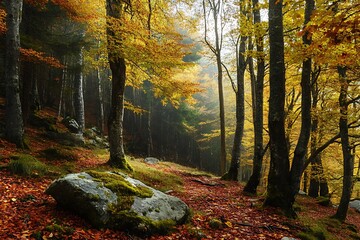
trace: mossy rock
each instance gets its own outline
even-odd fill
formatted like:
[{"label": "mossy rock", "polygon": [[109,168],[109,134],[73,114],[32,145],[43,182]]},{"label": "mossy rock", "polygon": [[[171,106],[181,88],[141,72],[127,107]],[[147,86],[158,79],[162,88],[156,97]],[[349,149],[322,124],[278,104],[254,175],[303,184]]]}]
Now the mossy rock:
[{"label": "mossy rock", "polygon": [[147,235],[155,233],[165,233],[171,230],[174,225],[183,223],[187,220],[190,212],[188,206],[179,199],[165,194],[148,186],[137,180],[133,179],[122,173],[114,172],[87,171],[83,173],[71,174],[57,180],[45,191],[55,198],[58,204],[77,213],[85,218],[96,227],[105,227],[117,229],[126,229],[136,234]]}]

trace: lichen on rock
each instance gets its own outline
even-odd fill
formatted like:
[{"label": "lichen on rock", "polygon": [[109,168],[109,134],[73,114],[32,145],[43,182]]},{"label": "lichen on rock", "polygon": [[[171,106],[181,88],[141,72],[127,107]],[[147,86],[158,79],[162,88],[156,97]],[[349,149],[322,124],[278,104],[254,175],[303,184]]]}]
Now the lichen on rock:
[{"label": "lichen on rock", "polygon": [[86,219],[96,227],[105,227],[119,229],[126,229],[136,234],[147,235],[154,233],[165,233],[172,229],[173,225],[185,223],[189,216],[189,209],[186,204],[176,197],[170,196],[150,187],[139,181],[119,172],[111,172],[90,171],[74,174],[70,174],[53,182],[45,192],[55,197],[58,204],[77,213]]}]

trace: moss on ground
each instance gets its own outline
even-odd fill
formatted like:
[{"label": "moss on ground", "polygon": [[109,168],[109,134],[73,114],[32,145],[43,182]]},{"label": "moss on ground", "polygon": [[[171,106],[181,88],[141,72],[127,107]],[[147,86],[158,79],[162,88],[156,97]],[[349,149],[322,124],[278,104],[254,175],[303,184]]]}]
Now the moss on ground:
[{"label": "moss on ground", "polygon": [[33,177],[42,176],[48,173],[49,167],[45,164],[39,161],[39,160],[32,156],[27,154],[18,154],[20,155],[15,155],[11,156],[11,159],[8,165],[8,169],[14,174],[17,174],[23,176],[29,176]]}]

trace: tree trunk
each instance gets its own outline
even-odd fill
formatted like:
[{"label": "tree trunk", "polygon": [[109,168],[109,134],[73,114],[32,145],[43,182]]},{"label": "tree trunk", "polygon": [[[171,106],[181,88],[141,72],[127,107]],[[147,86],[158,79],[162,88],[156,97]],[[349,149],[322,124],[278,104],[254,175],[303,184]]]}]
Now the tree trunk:
[{"label": "tree trunk", "polygon": [[269,0],[269,32],[270,54],[270,87],[269,110],[268,120],[270,141],[270,166],[268,179],[267,196],[264,205],[279,207],[283,210],[286,215],[294,217],[295,213],[292,208],[289,167],[289,158],[288,149],[286,144],[285,127],[285,123],[284,119],[285,115],[284,109],[285,103],[285,74],[284,51],[283,26],[282,0]]},{"label": "tree trunk", "polygon": [[[254,97],[253,98],[254,138],[254,148],[253,167],[253,171],[251,176],[244,189],[244,192],[256,194],[257,188],[260,182],[262,166],[263,158],[263,93],[265,69],[265,64],[263,56],[263,36],[259,35],[261,36],[256,36],[256,49],[259,55],[257,59],[257,73],[256,77],[251,79],[256,81],[252,84],[254,89],[253,93]],[[261,24],[261,17],[259,7],[259,0],[253,0],[253,6],[254,24]]]},{"label": "tree trunk", "polygon": [[[301,127],[300,134],[294,153],[290,175],[291,179],[291,187],[293,202],[295,201],[295,197],[298,192],[300,188],[300,184],[302,172],[304,164],[304,160],[307,152],[307,147],[309,142],[311,126],[311,73],[312,63],[311,58],[306,58],[303,62],[301,81],[302,96],[301,97]],[[305,13],[305,17],[304,26],[306,26],[310,19],[312,12],[314,8],[315,4],[314,0],[306,0]],[[303,42],[305,46],[311,44],[311,38],[306,30],[303,38]]]},{"label": "tree trunk", "polygon": [[219,170],[220,176],[224,174],[226,170],[226,144],[225,121],[225,113],[223,87],[223,72],[221,55],[222,45],[222,38],[223,36],[219,33],[219,28],[223,27],[219,22],[222,16],[221,9],[223,4],[221,0],[210,0],[206,1],[210,4],[210,10],[211,8],[214,23],[215,41],[215,46],[213,46],[208,42],[207,37],[207,22],[206,15],[207,17],[206,9],[206,5],[205,0],[203,0],[203,9],[204,13],[203,14],[205,25],[205,41],[211,50],[214,54],[216,58],[218,75],[217,77],[218,83],[219,106],[220,128],[220,161],[219,165],[220,171]]},{"label": "tree trunk", "polygon": [[19,147],[23,149],[24,145],[23,134],[24,136],[23,120],[20,97],[19,80],[19,55],[20,41],[19,28],[21,20],[22,6],[22,0],[13,0],[11,1],[5,1],[7,13],[6,23],[7,21],[6,46],[6,66],[5,70],[6,86],[6,128],[5,133],[8,140],[16,144]]},{"label": "tree trunk", "polygon": [[[242,141],[244,131],[245,109],[245,98],[244,85],[246,66],[245,52],[246,48],[246,43],[247,37],[241,36],[240,39],[240,44],[237,56],[237,80],[236,103],[236,127],[235,132],[232,152],[232,156],[229,171],[221,179],[235,181],[242,180],[240,174],[240,180],[238,175],[240,166],[241,151]],[[243,11],[241,8],[240,10],[242,13]]]},{"label": "tree trunk", "polygon": [[84,107],[83,86],[83,77],[82,68],[83,62],[82,58],[83,58],[82,54],[82,50],[80,50],[79,55],[77,61],[78,61],[76,67],[74,79],[74,103],[75,119],[79,125],[79,133],[82,134],[85,128],[85,114]]},{"label": "tree trunk", "polygon": [[339,206],[336,213],[334,217],[341,221],[345,221],[347,213],[349,203],[351,196],[352,190],[354,162],[349,141],[348,128],[348,105],[347,101],[348,87],[349,83],[346,77],[346,67],[338,67],[339,78],[341,86],[339,99],[340,113],[339,125],[340,131],[341,142],[343,155],[343,159],[344,163],[343,170],[344,175],[343,178],[343,183],[342,194]]},{"label": "tree trunk", "polygon": [[[116,35],[108,22],[107,28],[108,46],[109,46],[108,53],[109,62],[112,73],[112,86],[111,105],[108,122],[110,153],[110,158],[108,162],[111,165],[118,168],[131,170],[130,166],[127,162],[125,158],[123,135],[124,102],[124,96],[126,77],[126,63],[124,58],[113,54],[113,50],[111,48],[114,44],[121,44],[121,39],[115,39]],[[107,0],[107,16],[120,19],[123,9],[122,3],[114,0]],[[117,40],[117,43],[113,42]]]},{"label": "tree trunk", "polygon": [[97,89],[98,101],[97,99],[98,105],[98,126],[102,135],[103,135],[105,130],[104,115],[104,109],[103,96],[103,92],[101,82],[100,71],[98,67],[96,70],[96,79]]}]

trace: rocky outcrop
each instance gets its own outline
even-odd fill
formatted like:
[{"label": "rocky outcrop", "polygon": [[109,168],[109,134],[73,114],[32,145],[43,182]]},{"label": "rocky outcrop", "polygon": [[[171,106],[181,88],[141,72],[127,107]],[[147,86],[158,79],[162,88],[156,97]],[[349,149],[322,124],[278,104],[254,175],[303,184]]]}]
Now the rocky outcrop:
[{"label": "rocky outcrop", "polygon": [[137,234],[147,234],[165,232],[175,225],[184,223],[189,216],[189,209],[187,205],[178,198],[171,196],[150,187],[139,181],[121,173],[89,171],[75,174],[69,174],[53,182],[45,192],[54,197],[59,205],[78,214],[87,220],[95,227],[105,227],[119,229],[126,229]]}]

